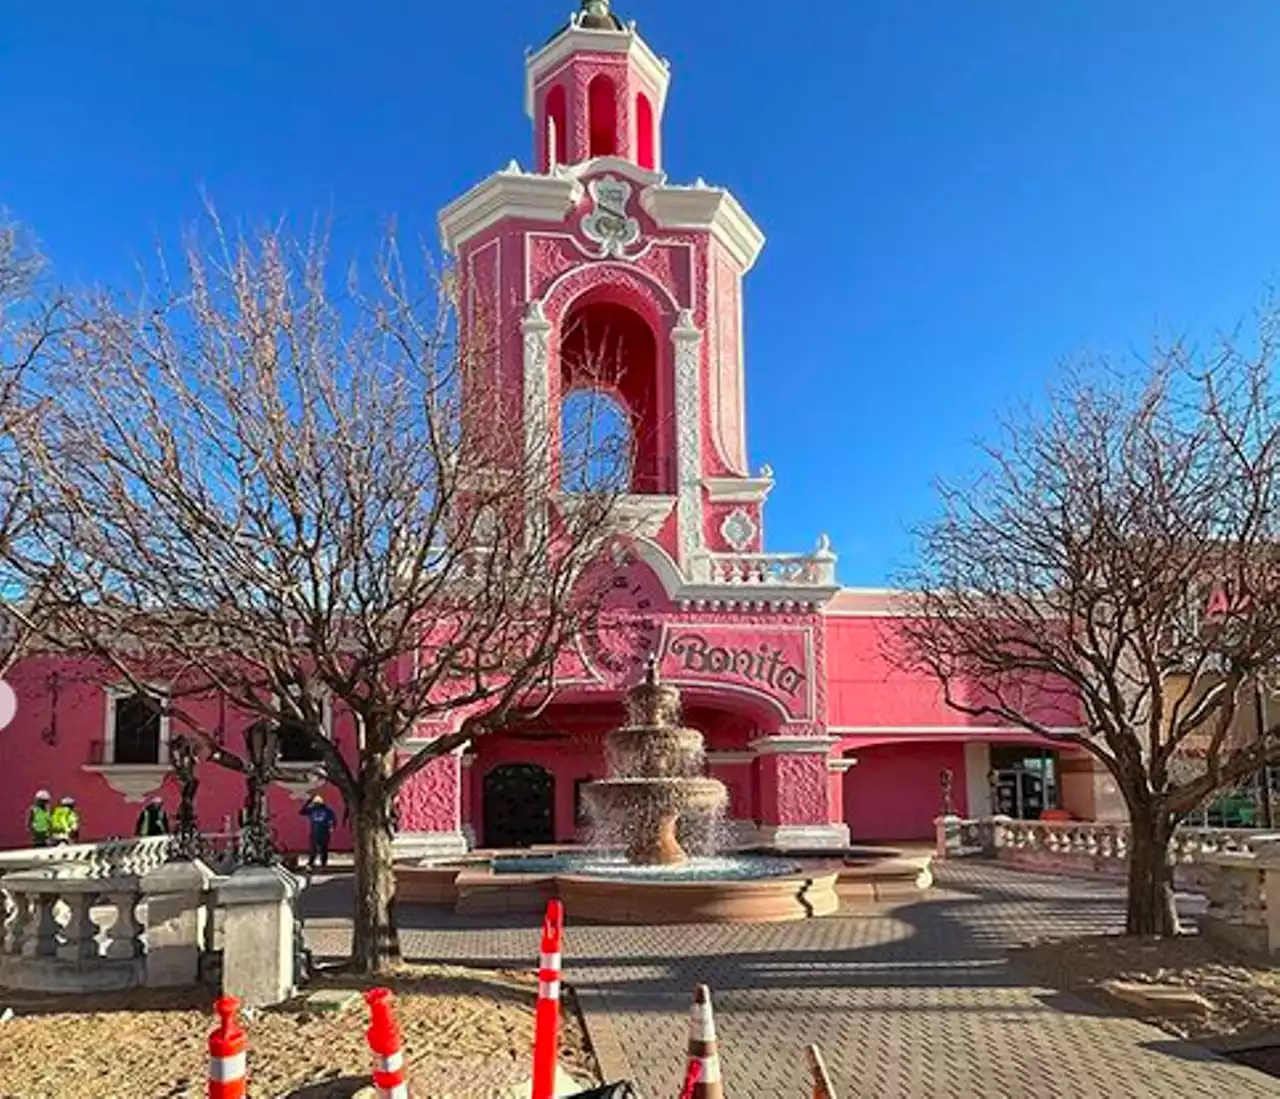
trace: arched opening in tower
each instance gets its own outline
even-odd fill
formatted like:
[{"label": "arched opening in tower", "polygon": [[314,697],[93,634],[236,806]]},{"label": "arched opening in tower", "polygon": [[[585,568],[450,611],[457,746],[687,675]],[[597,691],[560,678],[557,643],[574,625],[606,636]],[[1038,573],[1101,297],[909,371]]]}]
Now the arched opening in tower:
[{"label": "arched opening in tower", "polygon": [[642,93],[637,96],[636,109],[637,137],[637,162],[643,169],[654,170],[656,163],[656,139],[653,107],[648,97]]},{"label": "arched opening in tower", "polygon": [[543,167],[543,171],[548,171],[555,165],[567,163],[567,103],[564,85],[556,84],[547,94],[545,105]]},{"label": "arched opening in tower", "polygon": [[[562,458],[565,488],[569,488],[576,471],[592,468],[592,463],[573,450],[585,441],[608,459],[617,462],[616,440],[626,431],[627,489],[633,494],[671,494],[674,490],[660,417],[658,344],[651,326],[638,312],[612,300],[595,300],[575,307],[566,319],[560,350]],[[597,477],[604,471],[598,460],[594,467]],[[612,423],[614,435],[607,434]]]},{"label": "arched opening in tower", "polygon": [[608,75],[600,74],[592,80],[588,89],[588,98],[590,141],[589,153],[591,157],[616,155],[617,149],[617,99],[614,83]]}]

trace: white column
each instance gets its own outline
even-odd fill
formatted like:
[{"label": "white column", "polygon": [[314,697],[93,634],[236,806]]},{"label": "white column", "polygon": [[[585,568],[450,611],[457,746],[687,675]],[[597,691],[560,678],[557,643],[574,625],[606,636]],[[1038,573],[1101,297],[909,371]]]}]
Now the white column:
[{"label": "white column", "polygon": [[[521,327],[523,339],[523,414],[527,475],[534,471],[539,463],[547,463],[552,459],[548,442],[550,435],[549,376],[551,322],[546,317],[541,302],[533,301],[527,305]],[[535,544],[541,536],[546,519],[545,506],[534,506],[528,525],[530,541]]]},{"label": "white column", "polygon": [[697,580],[696,563],[703,555],[702,448],[700,383],[700,352],[702,334],[695,324],[692,310],[680,311],[678,322],[671,335],[675,356],[675,410],[677,425],[678,514],[681,565],[687,577]]},{"label": "white column", "polygon": [[991,816],[993,812],[990,776],[990,746],[987,742],[970,741],[965,743],[964,748],[967,813],[968,818],[985,818]]}]

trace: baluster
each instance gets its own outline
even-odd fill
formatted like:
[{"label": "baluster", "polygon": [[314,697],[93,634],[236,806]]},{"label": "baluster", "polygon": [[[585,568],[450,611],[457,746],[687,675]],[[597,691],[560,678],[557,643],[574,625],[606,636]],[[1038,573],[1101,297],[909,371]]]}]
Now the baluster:
[{"label": "baluster", "polygon": [[107,934],[105,954],[108,958],[117,960],[140,957],[143,952],[141,937],[142,927],[137,919],[135,910],[140,898],[139,893],[131,892],[109,894],[105,899],[115,907],[116,917]]},{"label": "baluster", "polygon": [[94,895],[87,893],[70,894],[66,901],[70,913],[64,930],[63,939],[58,951],[59,958],[69,961],[78,961],[96,958],[98,953],[97,928],[91,916],[91,909],[95,900]]},{"label": "baluster", "polygon": [[58,899],[56,895],[36,893],[29,895],[28,900],[33,909],[22,945],[22,955],[29,958],[52,957],[57,955],[60,928],[55,915],[55,907]]},{"label": "baluster", "polygon": [[4,945],[5,953],[21,956],[27,953],[26,946],[28,938],[32,936],[34,927],[34,909],[29,896],[21,893],[10,894],[6,891],[6,897],[13,907],[12,916],[6,924]]},{"label": "baluster", "polygon": [[1115,832],[1110,826],[1103,827],[1098,836],[1098,846],[1102,858],[1109,860],[1118,858],[1118,847]]}]

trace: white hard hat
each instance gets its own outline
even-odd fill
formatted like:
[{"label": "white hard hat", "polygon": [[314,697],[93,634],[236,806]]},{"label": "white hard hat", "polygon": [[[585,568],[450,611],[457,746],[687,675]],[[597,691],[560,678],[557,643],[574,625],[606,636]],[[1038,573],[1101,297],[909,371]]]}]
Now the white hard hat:
[{"label": "white hard hat", "polygon": [[75,803],[74,797],[68,796],[64,796],[61,800],[61,804],[65,806],[69,806]]},{"label": "white hard hat", "polygon": [[48,790],[41,789],[37,791],[34,797],[35,800],[51,800],[51,795]]}]

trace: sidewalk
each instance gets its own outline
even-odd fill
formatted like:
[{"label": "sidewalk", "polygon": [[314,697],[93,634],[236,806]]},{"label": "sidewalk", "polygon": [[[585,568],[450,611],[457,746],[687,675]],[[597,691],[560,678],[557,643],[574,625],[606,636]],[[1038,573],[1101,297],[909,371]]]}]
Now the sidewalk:
[{"label": "sidewalk", "polygon": [[[1105,1014],[1081,1000],[1030,984],[1006,963],[1005,949],[1050,929],[1064,936],[1116,930],[1122,920],[1121,893],[1112,885],[1032,876],[973,864],[942,866],[939,887],[923,900],[848,917],[763,926],[631,927],[573,926],[570,912],[565,949],[566,978],[582,991],[601,1041],[619,1047],[649,1099],[674,1095],[683,1067],[690,990],[699,981],[712,986],[729,1099],[800,1099],[808,1094],[803,1053],[808,1042],[821,1044],[842,1098],[1027,1099],[1042,1097],[1280,1097],[1280,1080],[1224,1061],[1128,1017]],[[537,921],[526,918],[476,920],[410,907],[400,913],[402,947],[409,957],[480,965],[531,966],[537,950]],[[342,950],[347,934],[334,908],[342,882],[335,881],[313,899],[330,911],[307,932],[317,950]]]}]

